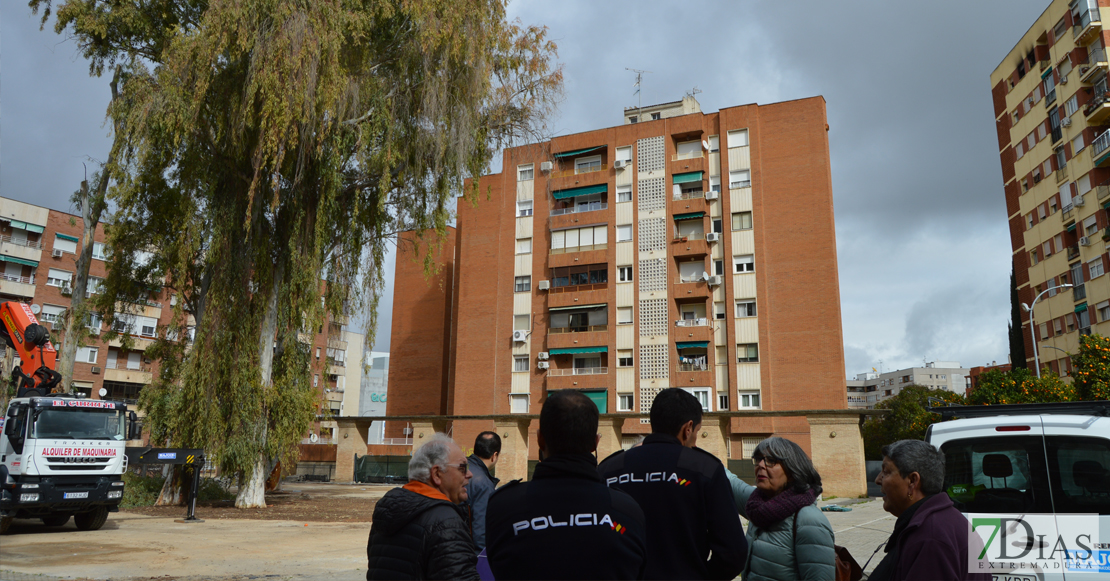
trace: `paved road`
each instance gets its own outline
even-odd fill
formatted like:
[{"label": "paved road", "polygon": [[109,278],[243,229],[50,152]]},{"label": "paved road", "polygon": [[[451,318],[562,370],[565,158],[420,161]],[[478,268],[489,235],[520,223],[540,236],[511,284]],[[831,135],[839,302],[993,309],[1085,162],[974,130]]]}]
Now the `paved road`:
[{"label": "paved road", "polygon": [[[35,521],[15,521],[12,533],[0,541],[0,581],[50,581],[54,579],[106,579],[170,577],[186,581],[213,579],[232,581],[251,579],[306,581],[362,581],[365,577],[365,549],[369,526],[365,523],[307,523],[287,521],[235,520],[210,520],[200,524],[178,524],[172,519],[120,513],[111,515],[103,530],[92,532],[78,532],[72,522],[63,527],[47,528]],[[895,519],[882,510],[881,500],[862,501],[838,499],[829,502],[850,505],[852,512],[826,512],[840,545],[846,546],[861,565],[889,535]],[[329,486],[331,493],[370,498],[380,497],[391,486],[297,485],[306,488]],[[880,552],[867,569],[873,569],[881,558]]]}]

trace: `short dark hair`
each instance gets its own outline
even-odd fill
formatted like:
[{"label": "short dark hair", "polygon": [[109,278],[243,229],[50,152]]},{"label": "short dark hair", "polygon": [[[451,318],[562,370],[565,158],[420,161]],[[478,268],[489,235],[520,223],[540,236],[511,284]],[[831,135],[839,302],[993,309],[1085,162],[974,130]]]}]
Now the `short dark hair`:
[{"label": "short dark hair", "polygon": [[564,454],[589,454],[595,449],[599,418],[599,412],[596,405],[590,398],[578,391],[567,389],[549,393],[541,411],[539,430],[544,437],[547,455]]},{"label": "short dark hair", "polygon": [[490,431],[484,431],[477,436],[474,445],[474,454],[480,458],[488,460],[496,453],[501,452],[501,441],[500,437],[497,433]]},{"label": "short dark hair", "polygon": [[797,492],[803,492],[809,489],[814,489],[818,496],[823,491],[821,478],[810,459],[797,443],[781,437],[771,437],[759,442],[752,454],[753,459],[759,459],[769,456],[777,459],[781,462],[790,486]]},{"label": "short dark hair", "polygon": [[650,410],[650,421],[652,433],[676,436],[683,425],[690,421],[696,426],[702,423],[702,407],[696,397],[680,388],[668,388],[663,390],[655,397]]},{"label": "short dark hair", "polygon": [[904,479],[914,472],[919,473],[921,481],[921,491],[925,494],[935,494],[944,490],[943,484],[945,475],[945,455],[930,443],[920,440],[906,440],[898,441],[883,447],[881,452],[884,457],[890,459],[900,474]]}]

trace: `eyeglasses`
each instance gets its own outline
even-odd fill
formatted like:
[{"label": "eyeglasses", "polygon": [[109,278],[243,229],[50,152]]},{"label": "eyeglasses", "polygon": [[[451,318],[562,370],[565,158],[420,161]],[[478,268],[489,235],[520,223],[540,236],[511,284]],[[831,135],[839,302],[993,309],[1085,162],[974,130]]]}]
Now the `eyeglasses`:
[{"label": "eyeglasses", "polygon": [[458,465],[448,465],[448,467],[456,468],[464,475],[468,472],[468,462],[464,461]]},{"label": "eyeglasses", "polygon": [[758,466],[763,461],[764,466],[768,468],[773,468],[782,462],[781,459],[776,458],[771,456],[759,456],[757,457],[752,457],[753,465]]}]

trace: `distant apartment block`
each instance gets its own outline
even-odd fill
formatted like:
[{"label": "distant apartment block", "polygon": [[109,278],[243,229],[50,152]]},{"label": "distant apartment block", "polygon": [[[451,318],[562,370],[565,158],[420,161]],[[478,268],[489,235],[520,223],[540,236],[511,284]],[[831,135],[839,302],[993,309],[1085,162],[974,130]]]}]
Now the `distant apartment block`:
[{"label": "distant apartment block", "polygon": [[847,396],[848,406],[853,409],[873,409],[876,404],[898,395],[905,386],[916,385],[964,394],[966,387],[966,378],[971,370],[961,367],[960,362],[944,361],[925,362],[924,367],[915,367],[879,373],[875,372],[858,374],[855,379],[847,381]]},{"label": "distant apartment block", "polygon": [[1021,301],[1029,306],[1043,292],[1032,313],[1022,313],[1022,328],[1025,339],[1026,365],[1034,367],[1034,341],[1038,346],[1041,366],[1065,375],[1073,368],[1068,353],[1077,353],[1080,336],[1096,332],[1110,335],[1110,277],[1103,276],[1110,267],[1107,243],[1110,239],[1108,212],[1110,202],[1110,93],[1108,89],[1107,37],[1101,16],[1104,0],[1056,0],[1050,3],[991,74],[992,94],[1018,293]]},{"label": "distant apartment block", "polygon": [[[477,205],[460,200],[457,222],[438,252],[439,272],[428,279],[406,243],[414,234],[402,235],[396,273],[389,388],[405,396],[388,398],[389,415],[440,414],[471,415],[538,413],[549,391],[578,389],[594,400],[602,413],[647,413],[658,391],[679,386],[696,396],[706,411],[843,409],[847,406],[825,102],[818,97],[767,105],[745,105],[705,114],[694,99],[624,110],[624,124],[505,150],[502,173],[480,177]],[[755,439],[782,432],[807,445],[809,428],[804,417],[790,418],[735,418],[731,423],[732,454],[739,459]],[[453,432],[459,442],[471,441],[478,431],[492,427],[489,421],[454,421]],[[646,420],[631,418],[622,426],[625,434],[648,431]],[[386,437],[402,437],[403,422],[389,422]]]}]

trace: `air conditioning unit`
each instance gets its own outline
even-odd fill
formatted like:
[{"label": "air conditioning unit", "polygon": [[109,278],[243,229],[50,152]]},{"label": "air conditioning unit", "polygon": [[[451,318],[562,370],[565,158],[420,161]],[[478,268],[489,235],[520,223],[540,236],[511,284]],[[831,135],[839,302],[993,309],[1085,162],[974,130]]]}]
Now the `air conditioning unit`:
[{"label": "air conditioning unit", "polygon": [[72,294],[72,289],[69,285],[65,285],[65,286],[60,287],[60,293],[64,296],[71,296]]},{"label": "air conditioning unit", "polygon": [[95,366],[91,368],[91,373],[94,374],[100,374],[101,372],[101,367]]},{"label": "air conditioning unit", "polygon": [[88,330],[90,334],[94,335],[98,335],[102,332],[99,326],[95,327],[88,327]]},{"label": "air conditioning unit", "polygon": [[1073,198],[1072,203],[1075,207],[1080,207],[1084,206],[1085,202],[1083,196],[1077,196]]},{"label": "air conditioning unit", "polygon": [[1085,236],[1079,238],[1079,244],[1082,246],[1090,246],[1091,242],[1089,237]]},{"label": "air conditioning unit", "polygon": [[614,168],[619,169],[625,168],[628,164],[629,163],[627,160],[619,159],[614,162]]},{"label": "air conditioning unit", "polygon": [[1070,117],[1064,117],[1061,121],[1061,126],[1064,127],[1070,127],[1072,123]]},{"label": "air conditioning unit", "polygon": [[706,200],[717,200],[719,197],[719,192],[715,191],[708,191],[710,192],[706,192],[705,197]]},{"label": "air conditioning unit", "polygon": [[1068,82],[1068,77],[1066,76],[1062,76],[1059,82],[1060,85],[1066,85]]},{"label": "air conditioning unit", "polygon": [[52,257],[57,258],[59,258],[63,256],[63,251],[60,249],[53,249],[52,253]]},{"label": "air conditioning unit", "polygon": [[710,243],[718,242],[720,238],[720,234],[716,232],[711,232],[705,234],[705,240]]},{"label": "air conditioning unit", "polygon": [[711,286],[716,286],[722,284],[723,281],[723,277],[719,275],[715,275],[708,278],[708,284]]},{"label": "air conditioning unit", "polygon": [[544,161],[546,162],[541,162],[540,167],[541,171],[546,172],[550,172],[553,168],[553,163],[549,161]]},{"label": "air conditioning unit", "polygon": [[541,369],[545,370],[549,368],[549,363],[545,361],[541,361],[537,363],[537,369]]},{"label": "air conditioning unit", "polygon": [[538,290],[549,290],[550,288],[550,281],[548,280],[539,280],[537,286]]},{"label": "air conditioning unit", "polygon": [[539,351],[537,358],[542,361],[550,359],[549,358],[549,352],[541,351],[540,353]]},{"label": "air conditioning unit", "polygon": [[528,332],[524,330],[515,330],[513,333],[513,342],[523,342],[527,339]]}]

